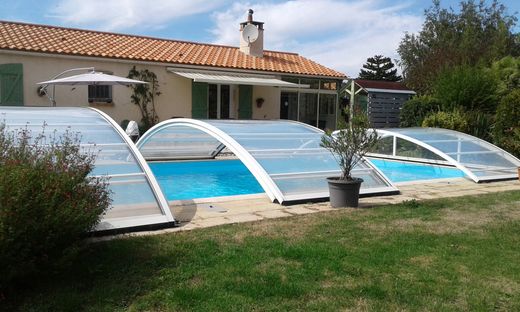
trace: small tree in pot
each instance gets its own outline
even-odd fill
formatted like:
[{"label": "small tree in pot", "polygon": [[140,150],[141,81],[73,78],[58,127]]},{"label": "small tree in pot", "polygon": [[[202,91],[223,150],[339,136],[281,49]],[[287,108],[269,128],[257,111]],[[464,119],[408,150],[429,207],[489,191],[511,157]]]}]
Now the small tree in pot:
[{"label": "small tree in pot", "polygon": [[[360,186],[363,180],[352,176],[352,170],[372,148],[376,145],[379,140],[379,136],[376,132],[369,129],[369,121],[367,117],[364,113],[358,113],[351,116],[348,126],[342,120],[338,122],[338,131],[334,132],[328,132],[322,137],[321,146],[329,150],[337,161],[341,169],[342,173],[340,177],[331,177],[327,178],[329,186],[330,202],[332,207],[343,207],[347,206],[354,207],[358,207]],[[348,111],[346,113],[348,117]]]}]

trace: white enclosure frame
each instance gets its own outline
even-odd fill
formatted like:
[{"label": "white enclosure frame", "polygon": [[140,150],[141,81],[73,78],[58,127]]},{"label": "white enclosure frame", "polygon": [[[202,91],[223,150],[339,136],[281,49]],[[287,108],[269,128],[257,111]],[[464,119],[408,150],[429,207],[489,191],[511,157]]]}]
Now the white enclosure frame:
[{"label": "white enclosure frame", "polygon": [[154,175],[146,161],[133,142],[123,129],[109,116],[105,113],[95,108],[90,108],[102,116],[107,122],[113,126],[116,131],[126,144],[137,161],[137,163],[145,173],[145,177],[148,182],[164,216],[155,216],[135,218],[122,218],[106,220],[101,221],[97,228],[99,230],[105,230],[113,228],[122,228],[164,223],[166,218],[166,222],[177,222],[170,210],[169,205]]},{"label": "white enclosure frame", "polygon": [[139,149],[146,143],[147,139],[159,131],[165,126],[171,127],[180,126],[185,126],[197,129],[204,132],[218,140],[237,156],[254,176],[266,192],[271,201],[277,200],[280,203],[284,202],[284,197],[282,193],[260,164],[252,157],[250,153],[246,150],[237,142],[227,134],[214,126],[200,120],[185,118],[178,118],[176,119],[163,121],[155,126],[145,133],[137,143],[137,149]]},{"label": "white enclosure frame", "polygon": [[[73,107],[0,107],[0,122],[4,122],[9,130],[16,131],[24,127],[36,127],[45,126],[47,134],[55,130],[62,131],[69,128],[72,133],[78,133],[81,141],[82,136],[88,137],[91,133],[90,129],[102,128],[109,133],[110,139],[104,142],[96,138],[80,142],[80,148],[85,149],[93,148],[102,154],[106,150],[109,156],[113,147],[117,154],[120,148],[127,158],[125,165],[129,165],[133,168],[130,172],[118,171],[118,167],[110,168],[110,161],[117,161],[117,158],[107,158],[109,167],[103,168],[107,163],[100,165],[102,171],[95,173],[98,163],[96,159],[91,177],[108,177],[108,184],[117,199],[126,198],[127,192],[143,189],[142,197],[131,198],[128,202],[113,202],[107,214],[103,216],[94,231],[122,231],[126,228],[136,228],[144,226],[161,227],[174,225],[176,221],[170,210],[168,203],[159,185],[147,163],[134,144],[124,131],[113,119],[103,112],[93,108]],[[121,211],[112,210],[116,213],[110,216],[110,210],[116,206],[123,207]],[[132,185],[130,188],[120,186],[124,184]],[[10,123],[10,115],[13,116]],[[145,197],[146,201],[140,201]],[[132,207],[127,210],[128,205]]]},{"label": "white enclosure frame", "polygon": [[[482,176],[478,176],[469,168],[456,159],[432,145],[428,144],[428,140],[423,141],[402,133],[399,131],[406,131],[406,128],[400,128],[395,130],[389,129],[375,129],[375,131],[383,137],[393,137],[393,148],[392,155],[372,153],[368,154],[371,156],[404,160],[418,161],[434,163],[448,164],[457,168],[463,172],[468,177],[477,183],[485,181],[501,180],[506,179],[512,179],[517,177],[516,173],[498,175]],[[445,162],[441,162],[433,160],[405,157],[396,155],[397,138],[399,138],[413,143],[430,151],[445,160]],[[452,130],[444,129],[437,129],[440,131],[458,136],[458,140],[446,140],[446,142],[458,142],[459,147],[463,140],[473,142],[481,146],[486,148],[492,151],[485,153],[493,153],[502,154],[506,160],[516,164],[517,167],[520,166],[520,160],[509,153],[490,143],[476,137]],[[435,131],[435,128],[410,128],[411,130],[424,129],[424,131]],[[458,151],[459,159],[462,152]],[[470,153],[479,153],[477,152],[467,152]]]}]

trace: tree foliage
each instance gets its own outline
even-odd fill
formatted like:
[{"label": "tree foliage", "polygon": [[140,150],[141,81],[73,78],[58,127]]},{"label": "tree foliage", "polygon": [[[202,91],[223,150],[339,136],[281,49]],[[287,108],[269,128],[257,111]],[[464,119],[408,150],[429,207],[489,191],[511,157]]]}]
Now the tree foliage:
[{"label": "tree foliage", "polygon": [[491,66],[490,71],[491,75],[496,79],[497,83],[497,93],[502,96],[504,96],[508,94],[515,89],[520,88],[520,57],[507,56],[499,60],[494,62]]},{"label": "tree foliage", "polygon": [[424,93],[430,90],[431,83],[436,77],[439,72],[449,67],[460,65],[470,65],[483,64],[487,66],[492,62],[508,55],[519,56],[520,48],[518,36],[512,32],[517,20],[516,16],[508,14],[505,6],[494,0],[488,5],[482,0],[476,4],[474,0],[460,1],[460,12],[456,12],[452,9],[441,8],[439,0],[434,0],[432,6],[425,11],[425,20],[422,30],[417,34],[406,34],[400,43],[398,50],[401,59],[400,62],[407,85],[419,93]]},{"label": "tree foliage", "polygon": [[[377,133],[369,130],[370,123],[366,114],[357,111],[352,117],[348,125],[340,119],[338,122],[338,131],[334,133],[328,132],[323,136],[320,145],[330,151],[338,163],[342,171],[342,175],[339,179],[353,181],[352,170],[361,159],[370,151],[374,148],[380,139]],[[349,115],[348,109],[344,112]]]},{"label": "tree foliage", "polygon": [[142,116],[140,127],[143,132],[150,128],[158,122],[158,116],[155,109],[155,96],[160,96],[159,85],[156,74],[146,69],[138,71],[134,65],[127,77],[131,79],[141,80],[147,82],[147,84],[137,84],[129,86],[133,92],[131,96],[131,102],[138,106]]},{"label": "tree foliage", "polygon": [[394,81],[398,81],[403,80],[401,76],[397,75],[397,70],[394,64],[389,57],[385,57],[382,55],[376,55],[373,57],[369,57],[363,67],[360,71],[359,75],[359,79],[375,80]]},{"label": "tree foliage", "polygon": [[515,156],[520,157],[520,89],[516,89],[502,99],[497,108],[496,123],[493,129],[493,137],[496,144],[514,154]]},{"label": "tree foliage", "polygon": [[432,89],[431,94],[441,102],[441,110],[446,111],[452,111],[455,109],[459,109],[463,111],[479,111],[487,113],[494,113],[498,101],[496,89],[497,83],[493,76],[488,74],[486,70],[478,67],[462,65],[446,69],[439,74],[436,80],[432,82]]}]

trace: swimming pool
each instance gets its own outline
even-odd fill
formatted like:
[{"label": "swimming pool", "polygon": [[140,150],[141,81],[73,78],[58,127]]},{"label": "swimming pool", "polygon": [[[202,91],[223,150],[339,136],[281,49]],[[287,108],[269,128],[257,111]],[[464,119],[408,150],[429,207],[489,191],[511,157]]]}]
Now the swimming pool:
[{"label": "swimming pool", "polygon": [[[182,161],[160,162],[149,162],[150,167],[157,179],[163,192],[168,200],[185,200],[189,199],[264,193],[263,189],[254,177],[240,160],[236,159],[229,160]],[[463,172],[455,168],[382,159],[368,158],[372,163],[379,169],[394,183],[445,178],[453,178],[464,177]]]},{"label": "swimming pool", "polygon": [[457,178],[465,176],[463,172],[458,169],[453,167],[439,166],[427,164],[415,163],[383,159],[369,158],[369,161],[380,170],[394,183],[436,179],[447,178]]},{"label": "swimming pool", "polygon": [[188,199],[250,194],[265,193],[260,185],[244,164],[238,159],[231,160],[187,161],[163,162],[149,162],[149,165],[155,176],[164,194],[169,201],[174,200],[184,200]]}]

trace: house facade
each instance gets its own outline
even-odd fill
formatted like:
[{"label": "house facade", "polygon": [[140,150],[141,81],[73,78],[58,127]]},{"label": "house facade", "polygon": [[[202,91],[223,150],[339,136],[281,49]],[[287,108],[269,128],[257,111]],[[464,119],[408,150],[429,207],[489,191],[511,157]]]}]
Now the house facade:
[{"label": "house facade", "polygon": [[[160,121],[176,117],[187,117],[205,119],[287,119],[296,120],[322,128],[334,129],[336,124],[339,86],[345,75],[294,53],[263,50],[264,23],[254,21],[251,10],[247,20],[241,24],[236,36],[240,47],[225,46],[67,28],[11,22],[0,22],[0,105],[51,106],[50,101],[41,91],[36,83],[49,80],[68,69],[93,67],[97,71],[126,77],[134,66],[138,70],[148,69],[158,77],[160,95],[155,97],[155,107]],[[105,112],[118,122],[141,119],[139,108],[131,102],[131,88],[123,86],[55,86],[55,101],[57,106],[84,106],[97,108]],[[69,75],[81,73],[72,71]]]}]

